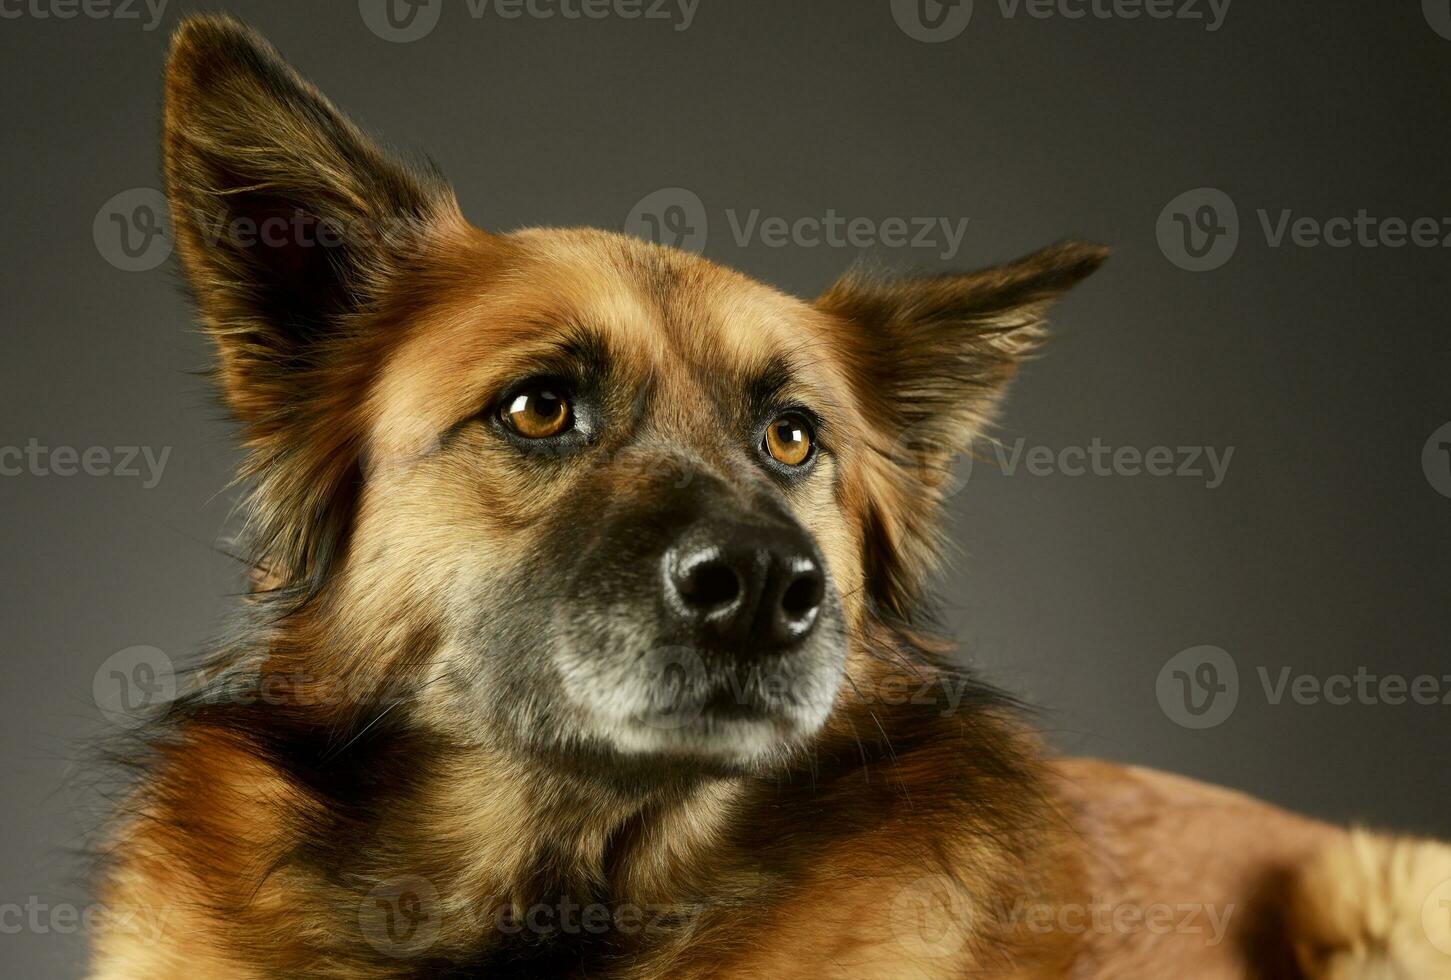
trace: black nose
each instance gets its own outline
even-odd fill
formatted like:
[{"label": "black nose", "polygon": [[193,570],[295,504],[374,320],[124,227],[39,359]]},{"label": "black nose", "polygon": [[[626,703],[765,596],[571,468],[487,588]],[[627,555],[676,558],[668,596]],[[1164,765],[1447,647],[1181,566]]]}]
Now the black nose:
[{"label": "black nose", "polygon": [[802,641],[815,627],[826,587],[821,563],[804,531],[786,524],[758,525],[694,526],[667,552],[664,563],[664,588],[668,613],[699,643],[726,647],[742,656],[779,651]]}]

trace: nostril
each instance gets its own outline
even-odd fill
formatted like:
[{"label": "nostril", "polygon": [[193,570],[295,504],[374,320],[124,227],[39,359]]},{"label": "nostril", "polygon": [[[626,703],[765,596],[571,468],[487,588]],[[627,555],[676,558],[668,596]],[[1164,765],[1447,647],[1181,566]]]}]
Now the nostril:
[{"label": "nostril", "polygon": [[682,599],[689,605],[705,609],[715,609],[733,604],[741,593],[740,581],[735,571],[726,564],[716,561],[705,561],[697,564],[688,570],[679,583],[678,590]]},{"label": "nostril", "polygon": [[799,570],[782,595],[781,608],[786,615],[794,619],[801,619],[816,610],[822,601],[824,590],[824,583],[820,573],[813,565]]},{"label": "nostril", "polygon": [[819,558],[801,537],[783,533],[779,526],[734,526],[693,528],[661,557],[663,626],[683,642],[698,643],[744,659],[763,654],[781,654],[798,646],[816,627],[827,592],[826,576]]}]

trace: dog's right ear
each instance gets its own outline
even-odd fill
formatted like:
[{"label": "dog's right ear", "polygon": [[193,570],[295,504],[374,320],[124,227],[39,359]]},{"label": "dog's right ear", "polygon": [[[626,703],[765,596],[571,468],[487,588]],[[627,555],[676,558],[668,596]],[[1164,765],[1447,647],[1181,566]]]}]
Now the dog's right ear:
[{"label": "dog's right ear", "polygon": [[234,411],[244,422],[253,423],[295,403],[317,379],[306,372],[321,367],[326,352],[418,251],[431,225],[458,212],[451,192],[436,171],[409,167],[387,155],[291,68],[261,36],[228,17],[199,17],[184,21],[174,38],[166,70],[163,162],[178,250],[203,317],[219,347],[221,385]]},{"label": "dog's right ear", "polygon": [[1045,337],[1046,313],[1059,296],[1095,271],[1107,257],[1107,248],[1082,242],[1061,242],[1009,263],[966,273],[884,280],[849,274],[817,300],[817,306],[844,324],[840,350],[853,375],[863,405],[881,441],[874,458],[888,470],[868,495],[865,541],[870,596],[880,608],[902,618],[910,618],[938,552],[937,530],[948,467],[990,420],[1006,385]]},{"label": "dog's right ear", "polygon": [[219,385],[243,428],[248,453],[240,477],[252,485],[246,541],[270,585],[317,588],[345,544],[349,510],[360,483],[361,412],[357,411],[388,339],[386,308],[448,229],[464,227],[451,191],[432,168],[412,168],[386,154],[285,63],[265,40],[229,17],[201,17],[184,22],[173,41],[166,71],[163,160],[177,247],[202,318],[217,344]]}]

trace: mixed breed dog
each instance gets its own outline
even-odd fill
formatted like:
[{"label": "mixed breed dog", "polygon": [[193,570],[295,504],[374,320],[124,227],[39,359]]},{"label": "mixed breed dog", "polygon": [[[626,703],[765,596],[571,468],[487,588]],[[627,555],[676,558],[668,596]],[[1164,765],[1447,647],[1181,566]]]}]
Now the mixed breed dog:
[{"label": "mixed breed dog", "polygon": [[[1050,757],[1010,699],[954,666],[949,649],[919,628],[949,464],[990,421],[1006,383],[1043,338],[1047,307],[1104,261],[1104,248],[1064,242],[994,269],[929,278],[846,277],[813,302],[800,301],[696,256],[605,231],[533,229],[498,235],[469,226],[439,173],[382,151],[250,30],[226,17],[198,17],[179,28],[165,73],[164,164],[178,248],[199,313],[217,346],[217,380],[246,441],[247,545],[256,573],[234,630],[197,670],[196,683],[119,752],[134,774],[100,848],[99,894],[110,908],[165,910],[158,935],[112,930],[95,940],[93,978],[716,977],[906,978],[1201,977],[1419,978],[1451,975],[1451,914],[1426,913],[1451,864],[1441,844],[1335,828],[1215,787],[1132,767]],[[217,696],[262,683],[268,698]]]}]

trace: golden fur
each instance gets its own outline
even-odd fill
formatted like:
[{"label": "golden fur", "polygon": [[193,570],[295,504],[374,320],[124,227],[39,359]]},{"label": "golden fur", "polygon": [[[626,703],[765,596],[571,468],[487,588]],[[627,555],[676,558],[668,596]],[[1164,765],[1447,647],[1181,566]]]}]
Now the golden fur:
[{"label": "golden fur", "polygon": [[[386,155],[249,31],[227,18],[195,18],[178,30],[166,73],[165,164],[179,251],[202,318],[218,346],[218,383],[242,429],[254,587],[238,629],[200,667],[197,687],[146,730],[128,760],[139,773],[106,838],[101,889],[110,908],[159,911],[160,935],[116,928],[96,938],[93,978],[774,977],[846,978],[1228,976],[1290,954],[1289,931],[1251,928],[1278,918],[1241,911],[1229,934],[1064,926],[1090,904],[1194,903],[1247,910],[1336,830],[1185,781],[1097,764],[1050,765],[1010,700],[952,667],[949,654],[913,624],[935,556],[941,490],[949,463],[989,421],[1005,384],[1042,338],[1047,306],[1103,262],[1104,249],[1070,242],[976,274],[880,281],[852,275],[809,304],[697,257],[601,231],[537,229],[498,235],[468,226],[440,176]],[[629,576],[630,529],[658,522],[673,492],[779,503],[819,547],[838,601],[843,680],[820,730],[735,769],[698,771],[673,759],[602,775],[574,733],[588,713],[527,687],[520,661],[479,649],[541,647],[566,611],[601,626],[629,611],[603,602],[616,579],[570,593],[557,581],[608,525],[627,532],[599,553]],[[562,364],[597,363],[609,416],[635,422],[601,432],[588,466],[527,460],[480,421],[480,410],[520,377]],[[810,479],[778,485],[762,479],[734,425],[751,388],[820,408],[822,454]],[[1348,872],[1307,872],[1298,882],[1294,936],[1337,944],[1354,931],[1336,915],[1375,917],[1335,897],[1401,910],[1419,878],[1386,897]],[[604,916],[602,929],[516,928],[531,912],[570,906]],[[270,243],[240,233],[272,221],[285,230]],[[1365,875],[1401,858],[1366,850]],[[530,742],[542,728],[564,733],[542,749]],[[553,663],[584,670],[567,650]]]}]

